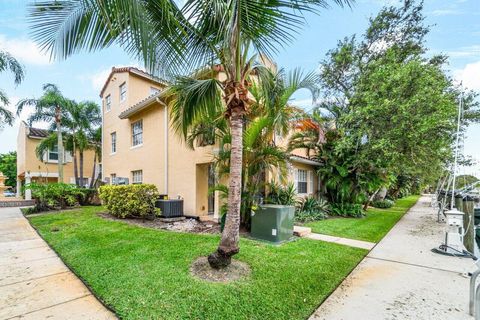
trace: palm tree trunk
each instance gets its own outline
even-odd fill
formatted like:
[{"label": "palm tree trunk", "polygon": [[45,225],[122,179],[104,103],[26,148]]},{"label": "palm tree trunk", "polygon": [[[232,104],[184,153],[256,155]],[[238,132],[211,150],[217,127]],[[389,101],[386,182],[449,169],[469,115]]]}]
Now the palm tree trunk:
[{"label": "palm tree trunk", "polygon": [[239,235],[240,217],[241,195],[241,187],[243,140],[243,112],[233,109],[230,119],[230,126],[232,139],[231,144],[230,173],[228,200],[228,212],[226,217],[226,221],[219,246],[215,252],[209,255],[208,260],[211,267],[217,269],[227,267],[231,262],[231,257],[235,254],[239,252]]},{"label": "palm tree trunk", "polygon": [[79,176],[80,182],[80,187],[82,187],[83,188],[85,186],[84,181],[84,169],[83,171],[84,163],[84,155],[83,150],[80,150],[79,153],[79,166],[80,178]]},{"label": "palm tree trunk", "polygon": [[77,160],[76,151],[74,147],[73,163],[74,167],[75,184],[77,186],[79,185],[78,172]]},{"label": "palm tree trunk", "polygon": [[64,183],[64,180],[63,167],[64,153],[63,140],[61,128],[61,111],[59,106],[57,106],[55,113],[57,133],[57,137],[58,159],[58,182]]},{"label": "palm tree trunk", "polygon": [[94,156],[93,166],[91,180],[89,186],[90,189],[92,189],[94,185],[95,181],[95,174],[97,158],[97,154],[95,151]]}]

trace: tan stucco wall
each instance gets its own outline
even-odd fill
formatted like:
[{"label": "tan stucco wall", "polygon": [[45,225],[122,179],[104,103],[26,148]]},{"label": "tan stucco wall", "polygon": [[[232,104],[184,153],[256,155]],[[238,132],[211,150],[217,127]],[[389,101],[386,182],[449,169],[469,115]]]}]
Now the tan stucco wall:
[{"label": "tan stucco wall", "polygon": [[[213,158],[210,147],[198,149],[194,151],[187,148],[182,139],[168,126],[168,133],[165,132],[165,120],[169,124],[170,118],[165,119],[165,107],[158,102],[126,120],[118,117],[121,112],[149,96],[151,87],[159,88],[159,85],[127,72],[115,73],[105,89],[103,96],[111,95],[112,107],[107,113],[103,102],[103,126],[102,163],[103,179],[115,173],[117,177],[128,177],[131,184],[133,170],[143,170],[143,183],[150,183],[155,184],[161,194],[166,194],[171,198],[184,197],[184,210],[186,214],[197,215],[203,215],[208,213],[208,194],[202,190],[197,191],[197,164],[210,162]],[[131,124],[141,119],[143,123],[143,145],[136,147],[132,147],[131,134]],[[119,87],[124,81],[127,85],[127,98],[125,102],[119,103]],[[117,138],[117,150],[115,154],[111,154],[111,132],[116,132]],[[166,153],[166,133],[168,141],[167,158]],[[168,170],[166,166],[166,160],[168,164]],[[203,206],[206,210],[201,210]]]},{"label": "tan stucco wall", "polygon": [[[42,139],[31,138],[26,135],[26,128],[21,126],[19,132],[17,148],[17,152],[21,155],[17,159],[17,175],[24,175],[29,173],[32,175],[44,177],[55,175],[58,176],[58,164],[55,162],[45,163],[37,158],[35,151]],[[91,178],[93,170],[94,156],[94,151],[90,150],[86,150],[84,153],[84,178]],[[64,163],[64,183],[74,183],[74,174],[73,157],[72,161]],[[39,179],[35,177],[34,181],[47,181],[46,179]],[[55,179],[49,179],[48,182],[57,181],[56,177]],[[77,151],[77,159],[79,159],[79,154]],[[25,181],[23,177],[21,181]]]}]

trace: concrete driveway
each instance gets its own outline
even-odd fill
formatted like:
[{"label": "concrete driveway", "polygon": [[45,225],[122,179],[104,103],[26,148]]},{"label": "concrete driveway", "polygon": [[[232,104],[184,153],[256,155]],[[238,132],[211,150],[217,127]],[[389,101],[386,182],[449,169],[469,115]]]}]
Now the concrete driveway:
[{"label": "concrete driveway", "polygon": [[474,319],[468,315],[469,289],[469,278],[464,277],[462,273],[475,270],[472,259],[449,257],[436,254],[429,251],[441,243],[445,224],[436,223],[436,213],[430,206],[430,198],[423,196],[417,203],[367,256],[334,292],[316,311],[310,319],[314,320],[324,319],[333,320],[366,319],[371,320],[382,319],[436,319]]},{"label": "concrete driveway", "polygon": [[38,235],[23,216],[18,208],[0,208],[0,319],[112,319],[117,318],[101,304],[84,285],[63,263],[57,256]]}]

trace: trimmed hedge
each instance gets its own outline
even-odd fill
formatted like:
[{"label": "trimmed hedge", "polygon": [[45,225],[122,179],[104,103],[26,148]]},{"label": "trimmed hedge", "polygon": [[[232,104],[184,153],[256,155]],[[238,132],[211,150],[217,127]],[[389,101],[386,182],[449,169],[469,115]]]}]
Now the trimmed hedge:
[{"label": "trimmed hedge", "polygon": [[82,189],[75,185],[63,183],[54,183],[42,184],[33,182],[25,186],[26,190],[31,190],[32,194],[32,198],[36,200],[35,207],[29,210],[30,213],[34,213],[38,212],[59,209],[57,208],[63,209],[77,205],[84,200],[85,194]]},{"label": "trimmed hedge", "polygon": [[99,188],[99,196],[105,206],[112,215],[119,218],[135,217],[146,218],[153,217],[160,214],[160,210],[154,206],[159,197],[159,194],[156,186],[151,184],[135,184],[133,185],[104,185]]}]

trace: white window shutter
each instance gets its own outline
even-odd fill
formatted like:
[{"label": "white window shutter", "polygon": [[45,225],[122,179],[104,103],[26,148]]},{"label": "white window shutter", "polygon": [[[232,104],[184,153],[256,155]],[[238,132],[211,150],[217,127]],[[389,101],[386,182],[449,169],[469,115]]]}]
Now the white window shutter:
[{"label": "white window shutter", "polygon": [[298,169],[296,168],[294,168],[293,171],[294,185],[295,191],[299,191],[297,190],[298,184]]},{"label": "white window shutter", "polygon": [[313,172],[314,171],[310,170],[308,172],[308,178],[307,189],[309,194],[313,194],[313,180],[314,182]]},{"label": "white window shutter", "polygon": [[48,160],[48,152],[44,152],[42,157],[42,161],[45,162],[49,161]]}]

